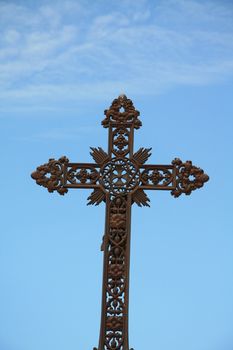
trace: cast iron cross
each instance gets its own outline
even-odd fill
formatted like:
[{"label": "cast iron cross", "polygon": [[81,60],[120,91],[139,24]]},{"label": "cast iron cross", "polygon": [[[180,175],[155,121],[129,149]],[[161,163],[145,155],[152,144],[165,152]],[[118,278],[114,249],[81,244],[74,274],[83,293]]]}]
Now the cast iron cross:
[{"label": "cast iron cross", "polygon": [[36,183],[47,188],[49,192],[57,191],[61,195],[65,194],[69,188],[81,188],[94,189],[88,199],[88,204],[99,205],[103,200],[106,204],[106,215],[105,232],[101,248],[104,252],[101,323],[98,350],[129,350],[128,339],[128,315],[129,293],[130,239],[131,213],[131,207],[134,202],[139,206],[149,206],[149,199],[144,190],[169,190],[174,197],[178,197],[183,193],[188,195],[194,190],[202,187],[209,178],[200,168],[193,166],[191,161],[182,162],[179,158],[175,158],[170,165],[155,165],[145,164],[151,154],[150,149],[140,148],[137,152],[133,152],[134,129],[141,128],[141,122],[138,118],[140,113],[134,108],[132,101],[124,95],[120,95],[105,112],[105,118],[102,122],[103,127],[108,129],[108,150],[107,154],[102,148],[91,148],[91,154],[95,163],[70,163],[66,157],[62,157],[58,160],[50,159],[48,163],[40,166],[31,175]]}]

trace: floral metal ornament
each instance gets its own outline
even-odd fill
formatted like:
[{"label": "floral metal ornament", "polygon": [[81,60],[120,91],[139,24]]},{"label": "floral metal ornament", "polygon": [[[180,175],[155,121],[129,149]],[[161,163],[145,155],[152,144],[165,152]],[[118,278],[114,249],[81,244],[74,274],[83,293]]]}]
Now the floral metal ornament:
[{"label": "floral metal ornament", "polygon": [[140,128],[142,124],[139,118],[139,113],[134,107],[132,101],[124,95],[120,95],[105,112],[105,118],[102,122],[103,127],[108,129],[108,151],[106,152],[101,148],[92,148],[90,153],[95,163],[70,163],[67,157],[63,157],[57,160],[51,159],[45,164],[38,167],[31,175],[38,185],[45,187],[50,192],[56,191],[63,196],[71,188],[81,188],[94,189],[88,198],[88,205],[92,204],[98,205],[104,201],[106,205],[106,218],[105,231],[101,248],[104,253],[104,266],[102,290],[102,304],[100,334],[98,347],[92,350],[129,350],[128,337],[129,274],[130,245],[131,207],[134,202],[139,206],[149,206],[150,201],[145,190],[169,190],[174,197],[178,197],[183,193],[188,195],[193,191],[203,186],[209,179],[203,170],[193,165],[191,161],[182,162],[179,158],[174,159],[170,165],[160,165],[146,164],[151,154],[151,148],[140,148],[135,154],[133,149],[134,131]]}]

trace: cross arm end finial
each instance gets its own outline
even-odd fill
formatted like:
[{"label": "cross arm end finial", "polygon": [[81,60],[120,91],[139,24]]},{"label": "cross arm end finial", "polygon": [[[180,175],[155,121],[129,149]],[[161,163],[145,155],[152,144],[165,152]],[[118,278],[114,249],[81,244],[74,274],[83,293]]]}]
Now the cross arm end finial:
[{"label": "cross arm end finial", "polygon": [[190,160],[185,162],[182,162],[179,158],[175,158],[172,162],[172,163],[176,170],[176,187],[175,189],[171,191],[171,193],[174,197],[178,197],[183,193],[187,195],[190,195],[192,191],[193,191],[202,187],[203,187],[204,183],[205,183],[209,181],[209,177],[205,172],[204,174],[204,170],[198,167],[194,166]]},{"label": "cross arm end finial", "polygon": [[49,159],[49,162],[39,166],[36,169],[31,175],[31,177],[35,180],[37,184],[46,188],[49,192],[53,192],[56,191],[61,195],[63,195],[68,192],[68,189],[63,186],[64,182],[64,166],[69,163],[69,159],[64,156],[57,160],[53,159]]}]

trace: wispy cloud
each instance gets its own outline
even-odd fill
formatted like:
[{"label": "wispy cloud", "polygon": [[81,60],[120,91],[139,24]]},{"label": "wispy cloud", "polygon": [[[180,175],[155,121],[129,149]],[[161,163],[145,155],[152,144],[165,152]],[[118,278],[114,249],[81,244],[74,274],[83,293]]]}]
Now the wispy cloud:
[{"label": "wispy cloud", "polygon": [[[233,72],[233,6],[223,2],[172,0],[153,2],[140,0],[134,4],[128,0],[112,3],[110,7],[108,2],[103,0],[98,7],[94,4],[87,7],[83,1],[41,2],[39,6],[33,5],[19,5],[15,2],[0,2],[1,37],[0,42],[0,99],[13,104],[50,105],[60,101],[70,102],[92,97],[101,98],[121,92],[136,94],[155,94],[178,85],[197,85],[208,84],[229,78]],[[9,109],[8,104],[1,108]]]},{"label": "wispy cloud", "polygon": [[95,134],[99,132],[98,128],[86,126],[79,126],[79,128],[50,128],[40,132],[26,136],[21,136],[17,137],[17,140],[30,141],[46,141],[57,140],[61,141],[66,140],[77,140],[77,138],[82,138],[89,134],[89,136],[94,133],[96,133]]}]

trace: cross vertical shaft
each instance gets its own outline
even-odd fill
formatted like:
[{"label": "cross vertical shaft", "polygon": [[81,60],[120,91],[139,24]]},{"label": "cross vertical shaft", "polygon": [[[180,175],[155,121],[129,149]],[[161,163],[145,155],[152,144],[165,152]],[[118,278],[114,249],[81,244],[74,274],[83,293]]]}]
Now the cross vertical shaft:
[{"label": "cross vertical shaft", "polygon": [[130,238],[130,232],[131,200],[130,195],[122,196],[116,196],[112,198],[108,195],[106,199],[106,218],[104,242],[104,258],[103,273],[102,300],[101,321],[99,343],[98,349],[129,349],[128,342],[128,317],[129,283]]},{"label": "cross vertical shaft", "polygon": [[106,220],[103,246],[104,254],[103,274],[102,297],[101,319],[100,334],[98,350],[112,349],[121,350],[119,349],[129,350],[128,337],[128,319],[129,297],[129,277],[130,255],[130,236],[131,214],[131,206],[132,202],[131,195],[125,190],[134,183],[134,178],[128,183],[128,174],[133,171],[132,166],[124,167],[123,160],[127,156],[131,158],[133,154],[133,143],[134,127],[138,128],[141,124],[137,118],[140,113],[134,109],[131,101],[127,99],[125,95],[121,95],[118,99],[114,100],[109,110],[105,111],[106,118],[102,123],[104,127],[108,127],[108,154],[112,161],[103,169],[104,181],[104,186],[110,191],[106,198]]}]

